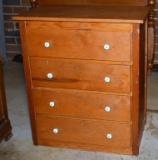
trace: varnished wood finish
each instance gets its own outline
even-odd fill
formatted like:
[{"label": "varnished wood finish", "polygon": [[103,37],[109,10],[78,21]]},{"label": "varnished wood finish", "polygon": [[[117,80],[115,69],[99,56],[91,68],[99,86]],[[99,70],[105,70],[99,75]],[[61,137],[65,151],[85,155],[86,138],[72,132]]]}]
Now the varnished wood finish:
[{"label": "varnished wood finish", "polygon": [[4,139],[11,138],[12,134],[12,128],[8,115],[7,104],[6,102],[5,91],[3,79],[3,75],[2,60],[4,58],[0,57],[0,142]]},{"label": "varnished wood finish", "polygon": [[156,0],[74,0],[76,1],[72,0],[30,0],[33,9],[34,8],[38,6],[45,5],[82,5],[96,5],[121,6],[150,6],[151,8],[151,9],[148,20],[149,20],[148,27],[149,25],[148,32],[148,69],[148,75],[151,75],[153,64],[154,59],[155,41],[155,19],[154,21],[155,14],[154,7],[155,9]]},{"label": "varnished wood finish", "polygon": [[[132,29],[130,25],[113,24],[99,23],[79,23],[75,22],[70,24],[69,22],[65,23],[53,22],[48,23],[40,22],[27,22],[28,49],[29,56],[51,57],[56,58],[54,57],[67,58],[86,59],[118,61],[130,61],[131,55],[131,46],[130,48],[131,41],[130,37]],[[106,44],[110,45],[110,50],[105,50],[103,46]],[[45,41],[50,43],[50,47],[46,48],[44,45]],[[94,28],[87,32],[87,28]],[[84,52],[87,54],[80,54]],[[34,46],[40,46],[35,48]],[[71,47],[71,50],[68,49]],[[34,34],[34,36],[31,35]],[[69,50],[69,52],[66,51]],[[52,52],[53,49],[53,54]]]},{"label": "varnished wood finish", "polygon": [[32,7],[36,7],[38,5],[45,5],[49,4],[53,5],[51,4],[55,5],[53,4],[64,5],[62,4],[67,5],[117,5],[121,6],[119,5],[134,6],[144,6],[148,4],[147,1],[148,0],[31,0]]},{"label": "varnished wood finish", "polygon": [[[139,85],[139,70],[140,60],[140,55],[141,53],[139,51],[140,41],[141,43],[139,35],[140,31],[140,26],[138,25],[134,25],[133,28],[133,39],[134,41],[132,42],[134,47],[133,50],[133,63],[134,65],[132,66],[133,74],[132,78],[132,82],[131,86],[133,91],[132,101],[132,105],[131,109],[132,117],[131,116],[132,122],[132,144],[133,152],[136,156],[139,152],[138,153],[139,145],[139,113],[139,108],[142,106],[139,106],[139,93],[138,91],[140,90]],[[138,121],[135,121],[136,118]],[[146,54],[144,53],[143,53],[141,54]],[[138,53],[140,54],[137,54]]]},{"label": "varnished wood finish", "polygon": [[[141,137],[143,133],[145,122],[146,124],[146,117],[147,101],[147,76],[148,72],[147,61],[148,61],[147,54],[147,41],[148,37],[147,32],[148,32],[147,27],[148,23],[146,21],[146,24],[140,26],[141,27],[140,38],[141,42],[140,43],[140,49],[141,53],[145,53],[140,55],[140,59],[143,61],[140,60],[139,69],[140,74],[139,83],[140,94],[139,95],[139,107],[140,105],[139,112],[139,142],[139,146],[141,142]],[[146,25],[146,28],[145,26]],[[146,67],[143,67],[144,66]]]},{"label": "varnished wood finish", "polygon": [[[58,59],[52,59],[48,60],[43,58],[42,59],[36,58],[30,58],[30,68],[32,76],[32,83],[33,87],[37,87],[58,88],[62,88],[73,89],[98,91],[124,93],[130,93],[130,66],[116,65],[107,65],[106,63],[102,62],[80,60]],[[47,76],[48,72],[53,74],[53,78],[50,80]],[[105,77],[109,77],[111,82],[107,83],[105,81]]]},{"label": "varnished wood finish", "polygon": [[[31,81],[31,76],[29,64],[29,59],[27,51],[27,47],[25,43],[22,43],[22,47],[23,53],[22,51],[23,58],[24,72],[25,74],[26,86],[28,98],[29,107],[29,111],[31,122],[32,135],[33,139],[33,143],[36,145],[38,144],[38,140],[36,124],[34,108],[33,106],[34,106],[32,97],[33,95],[32,96]],[[27,37],[25,27],[25,22],[21,21],[19,24],[20,28],[20,33],[22,42],[26,42],[27,41]]]},{"label": "varnished wood finish", "polygon": [[[149,8],[145,7],[129,7],[129,10],[133,10],[132,15],[126,14],[127,18],[124,18],[122,8],[117,9],[114,14],[110,13],[110,9],[113,8],[112,12],[116,7],[107,7],[107,13],[101,15],[102,11],[106,7],[96,6],[84,6],[45,6],[34,9],[27,14],[13,18],[20,21],[20,27],[22,40],[25,74],[26,80],[32,130],[34,144],[49,145],[59,147],[63,147],[120,153],[137,155],[139,152],[139,146],[145,120],[146,111],[146,81],[147,53],[147,16],[149,12]],[[108,55],[104,55],[102,49],[104,40],[111,43]],[[44,42],[50,42],[50,48],[44,47]],[[104,81],[105,77],[109,77],[110,81],[108,83]],[[106,106],[110,106],[110,112],[105,111]],[[52,78],[47,77],[48,72],[53,74]],[[111,139],[106,138],[107,134],[112,134]],[[50,106],[49,102],[53,102],[54,106]],[[53,132],[54,129],[58,129],[58,133]],[[56,14],[57,9],[62,12]],[[87,12],[87,17],[83,14]],[[54,11],[50,14],[50,10]],[[94,10],[100,10],[99,12]]]},{"label": "varnished wood finish", "polygon": [[[110,95],[106,93],[92,92],[73,90],[73,91],[69,89],[68,90],[62,89],[42,89],[44,90],[38,89],[34,89],[33,92],[35,108],[36,113],[40,114],[44,114],[58,116],[64,116],[81,118],[98,119],[116,121],[130,122],[130,107],[131,103],[130,102],[131,96],[123,95]],[[52,107],[50,106],[50,102],[54,102],[56,106]],[[109,112],[105,111],[106,106],[107,107],[111,107]]]},{"label": "varnished wood finish", "polygon": [[154,12],[156,1],[154,0],[148,0],[149,6],[151,6],[151,10],[149,15],[148,24],[148,75],[151,75],[152,70],[153,66],[154,57],[155,47],[155,19],[154,21],[155,14],[155,10]]},{"label": "varnished wood finish", "polygon": [[71,148],[76,149],[80,148],[80,149],[84,150],[95,151],[95,152],[97,151],[101,151],[113,153],[118,153],[118,154],[122,153],[132,155],[132,149],[130,148],[124,147],[126,148],[112,147],[102,145],[98,145],[88,144],[85,145],[85,143],[80,143],[66,142],[58,141],[47,139],[41,139],[43,138],[39,139],[39,144],[42,145],[47,146],[51,146],[65,148],[68,146]]},{"label": "varnished wood finish", "polygon": [[[144,19],[144,15],[146,15],[147,16],[151,8],[147,7],[140,7],[142,6],[131,7],[119,6],[121,7],[115,6],[100,6],[102,5],[96,6],[90,5],[86,6],[82,5],[55,5],[45,5],[38,8],[32,9],[30,12],[26,12],[21,15],[16,17],[16,20],[32,20],[37,21],[35,20],[48,21],[65,21],[90,22],[106,22],[131,23],[143,23]],[[124,14],[126,13],[131,13],[129,14]]]},{"label": "varnished wood finish", "polygon": [[[81,143],[97,145],[103,145],[111,147],[130,148],[131,144],[130,143],[130,125],[127,123],[122,123],[110,122],[91,120],[91,121],[84,119],[75,119],[59,117],[53,117],[37,115],[37,126],[39,135],[39,139],[46,139],[48,136],[50,140],[63,141],[68,142]],[[54,134],[52,130],[56,128],[58,129],[58,134]],[[108,139],[106,134],[112,134],[112,139]]]}]

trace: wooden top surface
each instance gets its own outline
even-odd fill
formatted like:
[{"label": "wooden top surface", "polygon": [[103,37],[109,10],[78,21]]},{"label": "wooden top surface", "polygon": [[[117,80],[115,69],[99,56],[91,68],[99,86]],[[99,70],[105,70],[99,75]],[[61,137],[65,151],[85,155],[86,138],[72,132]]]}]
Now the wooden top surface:
[{"label": "wooden top surface", "polygon": [[12,20],[28,20],[55,21],[71,21],[92,22],[109,22],[136,23],[143,23],[151,8],[147,7],[143,7],[139,6],[135,7],[112,6],[96,5],[98,6],[90,5],[43,5],[43,6],[33,9],[30,11],[25,13],[18,16],[14,16]]},{"label": "wooden top surface", "polygon": [[123,6],[121,5],[136,6],[145,6],[149,4],[147,4],[148,0],[35,0],[41,5],[51,4],[66,5],[119,5]]}]

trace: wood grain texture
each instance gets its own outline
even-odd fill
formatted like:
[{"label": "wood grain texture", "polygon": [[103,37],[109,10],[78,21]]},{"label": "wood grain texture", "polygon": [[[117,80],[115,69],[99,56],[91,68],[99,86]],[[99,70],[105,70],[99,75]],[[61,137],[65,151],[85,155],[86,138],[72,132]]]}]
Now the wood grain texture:
[{"label": "wood grain texture", "polygon": [[[26,14],[14,18],[18,20],[25,20],[20,24],[22,38],[25,74],[29,103],[30,113],[34,143],[44,145],[101,151],[108,151],[116,153],[126,153],[136,155],[139,153],[139,146],[145,120],[146,108],[146,79],[147,53],[147,23],[146,19],[150,9],[147,7],[142,7],[90,6],[61,6],[51,5],[37,8]],[[102,52],[102,48],[97,47],[105,40],[110,41],[112,49],[106,57]],[[111,110],[110,114],[105,112],[105,105],[111,106]],[[44,48],[43,42],[50,41],[50,48]],[[54,107],[50,109],[49,102],[54,101]],[[113,134],[111,139],[106,138],[106,134]],[[57,135],[52,132],[55,128],[59,131]],[[105,77],[109,77],[110,81],[105,83]],[[52,78],[47,77],[48,72],[52,74]],[[52,35],[56,38],[52,40]]]},{"label": "wood grain texture", "polygon": [[104,145],[100,145],[86,144],[85,146],[85,143],[78,143],[68,142],[58,141],[47,139],[41,139],[43,138],[39,139],[39,144],[42,145],[47,146],[51,146],[63,148],[69,148],[76,149],[85,150],[97,152],[96,151],[115,153],[120,154],[125,154],[132,155],[132,149],[130,148],[124,147],[126,148],[114,147],[109,147]]},{"label": "wood grain texture", "polygon": [[27,52],[27,36],[25,28],[25,22],[21,21],[19,24],[20,28],[20,32],[22,44],[22,50],[24,70],[26,85],[27,95],[29,107],[29,111],[31,123],[31,128],[33,141],[34,145],[38,145],[38,140],[36,128],[36,123],[34,111],[34,107],[32,95],[31,82],[31,76],[29,64],[29,58]]},{"label": "wood grain texture", "polygon": [[[92,120],[91,121],[82,119],[75,119],[59,117],[52,117],[37,115],[37,125],[39,136],[39,138],[48,139],[59,141],[73,142],[78,143],[92,144],[109,146],[110,147],[115,147],[126,148],[124,147],[130,148],[131,144],[130,143],[130,125],[126,123],[116,123]],[[55,129],[55,128],[59,129],[57,134],[53,133],[53,129]],[[107,138],[107,134],[112,134],[112,138],[110,139]]]},{"label": "wood grain texture", "polygon": [[[116,65],[109,65],[104,62],[90,61],[82,60],[60,59],[50,59],[50,60],[42,58],[32,58],[34,57],[30,58],[30,68],[32,76],[32,81],[33,87],[41,87],[58,88],[86,90],[99,91],[111,92],[120,93],[129,93],[130,95],[130,66]],[[47,76],[48,72],[53,74],[53,78],[49,79]],[[104,81],[105,77],[109,77],[110,78],[110,82],[108,83]]]},{"label": "wood grain texture", "polygon": [[40,21],[26,21],[27,30],[33,30],[35,31],[40,29],[45,30],[45,29],[52,30],[75,30],[96,31],[113,32],[132,32],[132,29],[131,24],[121,23],[106,23],[98,22],[100,23],[92,22],[90,23],[84,22],[65,22],[66,21],[62,22],[58,21],[54,22],[53,21],[45,23],[46,22]]},{"label": "wood grain texture", "polygon": [[51,4],[70,5],[120,5],[118,6],[127,5],[127,6],[129,5],[136,6],[134,5],[141,6],[146,6],[148,4],[147,1],[148,0],[118,0],[120,1],[116,0],[36,0],[37,3],[41,5]]},{"label": "wood grain texture", "polygon": [[145,55],[146,49],[146,30],[145,26],[146,24],[139,26],[141,27],[140,38],[140,60],[141,58],[139,65],[139,75],[140,73],[139,82],[139,107],[140,105],[139,110],[139,133],[142,128],[142,126],[144,119],[146,115],[144,115],[144,114],[146,110],[146,103],[148,103],[144,100],[146,100],[146,89],[145,91],[146,87],[146,68],[144,67],[146,64],[146,53]]},{"label": "wood grain texture", "polygon": [[[33,92],[35,109],[36,113],[40,114],[44,114],[58,116],[62,116],[84,118],[106,120],[117,121],[130,122],[130,96],[113,95],[109,95],[105,93],[94,92],[80,91],[76,90],[58,89],[45,90],[43,89],[34,89]],[[56,106],[52,107],[50,106],[50,102],[54,102]],[[106,106],[107,107],[111,107],[109,112],[105,111]]]},{"label": "wood grain texture", "polygon": [[[130,61],[131,55],[131,35],[131,25],[109,24],[98,23],[90,24],[86,23],[81,26],[76,27],[77,23],[70,25],[71,23],[62,24],[61,23],[59,27],[58,24],[50,22],[46,24],[44,23],[37,23],[29,22],[27,26],[28,44],[27,43],[29,56],[52,57],[67,58],[84,59],[88,59],[112,61]],[[109,50],[105,50],[103,45],[107,45],[111,46]],[[47,48],[44,46],[45,42],[49,42],[50,46]],[[67,28],[68,29],[62,29]]]},{"label": "wood grain texture", "polygon": [[[31,20],[52,21],[67,21],[71,22],[75,21],[82,22],[109,22],[130,23],[143,23],[145,18],[148,14],[150,10],[150,7],[144,7],[138,6],[134,7],[120,6],[121,7],[115,6],[106,6],[102,5],[98,6],[85,6],[77,5],[79,6],[73,5],[45,5],[38,8],[33,9],[30,11],[25,13],[18,16],[14,16],[12,20]],[[124,14],[127,13],[129,14]]]},{"label": "wood grain texture", "polygon": [[140,72],[139,81],[139,125],[138,123],[139,129],[139,145],[140,145],[142,134],[143,134],[144,126],[146,122],[146,117],[147,101],[147,87],[147,58],[146,54],[147,50],[147,41],[148,37],[147,32],[147,22],[140,26],[141,27],[140,38],[140,53],[139,74]]},{"label": "wood grain texture", "polygon": [[149,16],[148,17],[148,22],[149,20],[148,26],[149,30],[148,31],[149,35],[148,50],[148,74],[151,75],[152,70],[153,66],[153,62],[155,57],[154,55],[155,47],[155,23],[154,16],[155,18],[155,13],[154,9],[155,9],[156,0],[120,0],[76,0],[78,1],[70,0],[31,0],[31,4],[33,8],[34,8],[40,5],[40,6],[45,5],[65,5],[98,5],[115,6],[149,6],[151,7]]},{"label": "wood grain texture", "polygon": [[133,96],[132,99],[132,105],[131,110],[132,118],[131,116],[132,126],[131,124],[132,130],[132,137],[131,142],[132,140],[132,146],[133,154],[138,155],[139,151],[139,106],[139,82],[139,68],[141,59],[140,58],[140,47],[139,49],[140,43],[140,39],[139,35],[140,29],[140,25],[135,24],[134,26],[133,24],[133,43],[132,41],[133,49],[133,60],[132,73],[133,73],[131,77],[133,79],[131,80],[132,82],[131,84]]}]

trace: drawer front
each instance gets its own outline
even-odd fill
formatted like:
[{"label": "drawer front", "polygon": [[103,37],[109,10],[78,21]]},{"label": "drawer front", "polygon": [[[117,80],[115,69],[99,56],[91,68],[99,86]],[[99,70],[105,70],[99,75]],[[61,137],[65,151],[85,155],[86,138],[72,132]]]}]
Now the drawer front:
[{"label": "drawer front", "polygon": [[[27,47],[28,45],[28,53],[30,56],[53,57],[64,58],[87,59],[105,60],[116,61],[130,61],[131,41],[131,33],[128,31],[122,32],[115,28],[113,30],[109,28],[109,31],[95,30],[90,29],[92,28],[86,29],[71,30],[69,29],[66,30],[62,29],[56,29],[49,28],[51,24],[47,25],[43,25],[46,27],[42,28],[30,28],[27,30],[28,42]],[[109,27],[111,26],[106,26]]]},{"label": "drawer front", "polygon": [[95,92],[91,92],[72,90],[55,89],[49,90],[44,90],[34,89],[33,92],[35,111],[36,113],[45,114],[51,114],[56,116],[60,116],[75,117],[82,118],[101,119],[105,120],[124,121],[129,122],[130,120],[130,96],[124,96],[108,95]]},{"label": "drawer front", "polygon": [[93,121],[77,119],[64,118],[60,117],[51,117],[41,116],[37,115],[36,120],[37,118],[37,128],[39,139],[48,139],[58,141],[86,143],[89,144],[103,145],[113,147],[130,147],[130,125],[128,124],[120,123],[122,124],[116,123],[107,122],[99,121]]},{"label": "drawer front", "polygon": [[69,60],[57,59],[47,60],[35,58],[30,58],[30,66],[32,77],[33,83],[33,87],[46,87],[74,89],[89,90],[101,91],[112,92],[124,92],[129,93],[130,91],[130,66],[118,65],[109,65],[102,62],[98,63],[98,62],[75,60]]}]

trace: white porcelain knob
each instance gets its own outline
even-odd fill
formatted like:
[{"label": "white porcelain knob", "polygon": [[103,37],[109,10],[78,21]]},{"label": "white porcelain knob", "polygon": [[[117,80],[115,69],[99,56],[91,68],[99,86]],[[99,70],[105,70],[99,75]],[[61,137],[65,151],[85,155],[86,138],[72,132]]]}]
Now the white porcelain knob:
[{"label": "white porcelain knob", "polygon": [[47,49],[48,48],[50,47],[50,43],[49,42],[45,42],[44,45]]},{"label": "white porcelain knob", "polygon": [[107,134],[107,138],[110,139],[112,138],[112,134]]},{"label": "white porcelain knob", "polygon": [[53,128],[53,133],[56,134],[58,134],[58,129],[56,127],[54,130]]},{"label": "white porcelain knob", "polygon": [[110,48],[111,47],[107,44],[105,44],[104,47],[105,50],[109,50]]},{"label": "white porcelain knob", "polygon": [[53,74],[52,73],[48,73],[47,76],[49,79],[53,78]]},{"label": "white porcelain knob", "polygon": [[105,77],[105,79],[104,79],[106,83],[109,83],[110,82],[110,78],[109,77]]},{"label": "white porcelain knob", "polygon": [[109,106],[106,106],[105,109],[106,112],[110,112],[110,110],[111,110]]},{"label": "white porcelain knob", "polygon": [[54,107],[55,105],[55,103],[53,102],[51,102],[49,103],[50,107]]}]

